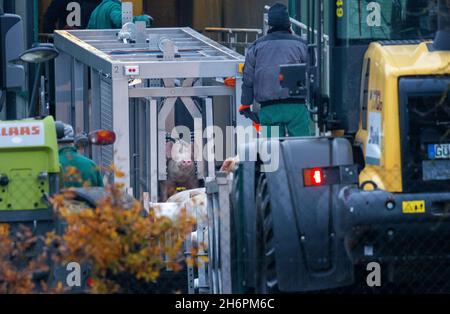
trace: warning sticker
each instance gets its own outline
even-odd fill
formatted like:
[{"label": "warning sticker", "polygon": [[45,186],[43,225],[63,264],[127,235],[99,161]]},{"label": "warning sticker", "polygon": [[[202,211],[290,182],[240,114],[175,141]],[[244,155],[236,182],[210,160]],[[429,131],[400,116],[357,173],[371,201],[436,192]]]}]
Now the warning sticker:
[{"label": "warning sticker", "polygon": [[369,112],[369,132],[367,141],[366,152],[366,163],[373,165],[380,165],[381,155],[382,126],[381,123],[381,112]]},{"label": "warning sticker", "polygon": [[425,213],[425,202],[424,200],[421,200],[417,201],[406,201],[402,202],[402,209],[403,213],[408,214],[421,213]]}]

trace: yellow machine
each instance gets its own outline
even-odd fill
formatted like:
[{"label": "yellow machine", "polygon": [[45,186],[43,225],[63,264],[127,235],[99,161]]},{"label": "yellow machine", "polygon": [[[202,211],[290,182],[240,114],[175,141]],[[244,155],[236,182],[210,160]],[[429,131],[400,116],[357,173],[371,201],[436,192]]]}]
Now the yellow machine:
[{"label": "yellow machine", "polygon": [[[404,188],[404,183],[413,184],[407,180],[403,182],[402,170],[407,171],[402,162],[402,146],[410,154],[420,153],[420,147],[415,146],[419,151],[410,149],[402,145],[409,135],[405,134],[401,125],[402,104],[399,87],[399,82],[402,78],[415,77],[419,80],[419,87],[428,81],[430,86],[443,85],[442,90],[437,89],[433,96],[433,89],[423,92],[434,101],[427,109],[433,114],[443,111],[440,117],[442,121],[434,121],[442,124],[441,131],[436,134],[435,143],[423,143],[427,145],[437,144],[450,141],[445,131],[450,126],[444,114],[449,111],[448,86],[448,75],[450,75],[450,51],[430,51],[431,42],[424,42],[419,44],[399,45],[383,45],[379,43],[372,43],[365,55],[363,67],[362,82],[362,109],[359,129],[355,140],[363,145],[366,158],[366,165],[360,176],[360,182],[373,181],[379,189],[395,192],[414,189],[410,186]],[[446,155],[441,158],[448,159],[448,148],[444,147],[447,151]],[[419,120],[416,125],[411,127],[421,127]],[[371,144],[379,140],[379,145]],[[368,137],[372,135],[372,140]]]}]

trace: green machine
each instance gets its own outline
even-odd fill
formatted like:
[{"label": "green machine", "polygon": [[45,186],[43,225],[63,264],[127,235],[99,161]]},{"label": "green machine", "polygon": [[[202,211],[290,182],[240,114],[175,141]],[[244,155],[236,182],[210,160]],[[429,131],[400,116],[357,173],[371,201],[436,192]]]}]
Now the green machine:
[{"label": "green machine", "polygon": [[59,175],[60,169],[58,157],[58,147],[55,123],[52,117],[48,117],[42,120],[32,119],[17,121],[0,121],[0,222],[48,221],[52,219],[52,211],[48,200],[49,196],[57,192],[59,188]]}]

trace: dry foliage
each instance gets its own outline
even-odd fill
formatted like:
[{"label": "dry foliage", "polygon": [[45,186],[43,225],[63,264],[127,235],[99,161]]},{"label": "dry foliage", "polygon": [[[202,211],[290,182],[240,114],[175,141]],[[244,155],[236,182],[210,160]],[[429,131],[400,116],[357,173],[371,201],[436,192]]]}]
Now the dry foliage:
[{"label": "dry foliage", "polygon": [[75,261],[81,264],[86,263],[92,266],[91,290],[95,293],[125,292],[121,289],[124,275],[148,282],[155,281],[163,268],[168,267],[175,271],[181,270],[183,261],[182,251],[185,235],[191,231],[195,220],[187,216],[186,211],[182,210],[175,221],[156,214],[153,210],[145,216],[139,201],[129,205],[118,185],[113,185],[106,188],[108,197],[104,198],[98,205],[96,209],[78,207],[78,209],[73,208],[68,201],[71,197],[69,192],[54,198],[54,203],[62,217],[69,224],[62,239],[53,234],[48,237],[48,244],[56,241],[60,243],[58,253],[65,262]]},{"label": "dry foliage", "polygon": [[49,288],[42,282],[37,286],[32,274],[49,272],[44,252],[51,252],[51,258],[55,263],[63,265],[70,262],[90,265],[92,272],[89,280],[90,292],[97,293],[127,292],[122,288],[128,284],[123,280],[153,282],[158,278],[162,270],[167,267],[176,272],[184,267],[183,244],[185,235],[191,232],[194,222],[192,218],[182,209],[176,220],[158,215],[152,210],[146,215],[138,201],[131,202],[123,194],[120,185],[107,186],[106,196],[95,209],[87,208],[86,204],[73,201],[73,194],[70,190],[52,199],[56,211],[59,217],[68,223],[63,236],[56,235],[53,231],[41,239],[45,248],[37,255],[30,255],[29,252],[39,239],[27,228],[22,228],[15,234],[11,234],[8,225],[0,225],[0,293],[63,292],[60,284],[55,288]]},{"label": "dry foliage", "polygon": [[61,285],[54,287],[48,287],[45,282],[46,276],[49,269],[46,258],[46,250],[36,250],[36,247],[43,243],[43,238],[35,236],[30,229],[22,225],[18,226],[17,230],[11,231],[9,225],[5,224],[0,224],[0,294],[27,294],[35,292],[46,293],[55,293],[63,291]]}]

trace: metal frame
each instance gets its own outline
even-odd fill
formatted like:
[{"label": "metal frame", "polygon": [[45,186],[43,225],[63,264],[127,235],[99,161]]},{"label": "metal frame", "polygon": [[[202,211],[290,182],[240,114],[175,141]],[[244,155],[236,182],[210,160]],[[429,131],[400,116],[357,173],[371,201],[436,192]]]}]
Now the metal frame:
[{"label": "metal frame", "polygon": [[[196,227],[191,234],[186,237],[185,246],[185,256],[190,257],[194,262],[187,267],[188,294],[229,294],[233,293],[232,269],[232,242],[231,229],[232,223],[230,201],[231,186],[233,181],[233,175],[220,171],[216,173],[216,177],[207,177],[206,182],[205,192],[207,203],[206,207],[202,204],[193,202],[193,208],[185,204],[187,211],[192,213],[196,218]],[[207,256],[207,261],[203,260]]]},{"label": "metal frame", "polygon": [[[145,186],[150,187],[150,196],[151,202],[156,202],[158,195],[158,181],[166,179],[164,139],[167,119],[171,117],[176,100],[180,99],[193,117],[202,120],[202,125],[195,126],[197,132],[214,123],[213,108],[214,96],[229,96],[231,120],[235,123],[239,119],[238,110],[240,102],[242,76],[238,71],[239,67],[244,61],[244,57],[189,28],[161,28],[145,30],[146,42],[125,43],[117,39],[118,30],[76,30],[55,32],[54,43],[60,53],[55,65],[56,85],[56,111],[57,119],[68,122],[77,127],[76,132],[86,131],[88,127],[102,128],[111,127],[117,133],[117,140],[114,146],[113,160],[116,167],[127,175],[120,180],[127,188],[133,187],[136,194],[141,194],[132,183],[130,176],[136,151],[136,146],[149,145],[148,158],[140,163],[140,167],[149,169],[147,177],[136,179],[145,181]],[[143,101],[147,104],[148,124],[138,127],[138,145],[132,145],[132,129],[138,122],[130,116],[130,106],[134,106],[135,101]],[[204,178],[214,175],[214,163],[205,164],[199,163],[199,177]],[[161,40],[169,39],[178,49],[175,55],[160,50]],[[105,166],[109,158],[103,148],[93,152],[94,160]],[[233,88],[225,86],[221,79],[235,76],[237,85]],[[125,69],[130,66],[138,67],[139,74],[132,76],[126,75]],[[90,73],[91,98],[86,87],[87,77],[86,73]],[[90,110],[90,123],[78,120],[87,118],[86,110]],[[203,110],[199,109],[194,99],[203,101]],[[140,80],[138,84],[129,84],[130,80]],[[91,106],[85,105],[89,98]],[[143,142],[142,138],[146,138],[148,142]]]},{"label": "metal frame", "polygon": [[263,29],[237,28],[233,28],[211,27],[207,27],[203,30],[208,34],[215,35],[220,40],[219,43],[222,44],[235,51],[242,52],[246,55],[248,49],[253,42],[263,35]]}]

